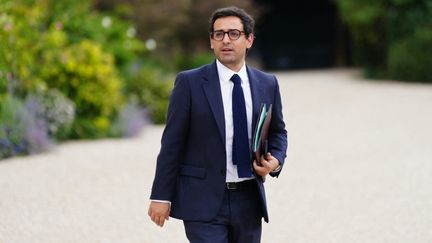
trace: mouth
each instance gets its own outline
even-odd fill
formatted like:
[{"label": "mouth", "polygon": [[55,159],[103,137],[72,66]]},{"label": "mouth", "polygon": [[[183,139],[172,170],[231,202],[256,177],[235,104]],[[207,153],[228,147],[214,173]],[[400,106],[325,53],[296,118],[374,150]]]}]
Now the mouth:
[{"label": "mouth", "polygon": [[225,48],[227,47],[221,49],[222,54],[223,53],[229,53],[233,52],[233,49],[231,48]]}]

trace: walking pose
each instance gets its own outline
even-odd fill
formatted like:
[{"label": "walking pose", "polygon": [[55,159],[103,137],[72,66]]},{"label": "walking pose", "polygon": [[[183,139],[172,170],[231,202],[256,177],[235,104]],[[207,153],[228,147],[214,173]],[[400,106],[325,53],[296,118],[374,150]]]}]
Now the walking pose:
[{"label": "walking pose", "polygon": [[[283,120],[281,98],[276,77],[246,65],[245,60],[248,49],[252,47],[254,40],[254,19],[242,9],[235,7],[217,9],[210,18],[209,28],[211,49],[214,51],[215,61],[199,68],[178,73],[170,99],[165,130],[162,137],[161,148],[158,158],[148,214],[153,222],[162,227],[169,216],[183,220],[186,235],[191,243],[249,243],[260,242],[261,236],[262,218],[268,223],[268,217],[263,179],[268,175],[276,178],[282,170],[287,149],[287,134]],[[252,155],[252,138],[262,103],[272,107],[272,116],[269,128],[267,147],[268,153],[264,154],[257,163]]]}]

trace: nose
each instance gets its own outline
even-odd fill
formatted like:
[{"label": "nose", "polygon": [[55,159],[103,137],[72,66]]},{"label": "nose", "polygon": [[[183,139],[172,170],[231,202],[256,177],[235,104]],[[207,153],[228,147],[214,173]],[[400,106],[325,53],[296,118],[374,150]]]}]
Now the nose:
[{"label": "nose", "polygon": [[224,43],[228,43],[230,40],[229,35],[228,37],[228,32],[224,33],[224,36],[222,40]]}]

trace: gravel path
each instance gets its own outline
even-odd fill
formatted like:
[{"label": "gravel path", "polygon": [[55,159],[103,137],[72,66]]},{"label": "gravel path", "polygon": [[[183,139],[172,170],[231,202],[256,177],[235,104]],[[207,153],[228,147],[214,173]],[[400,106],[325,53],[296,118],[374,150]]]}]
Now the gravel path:
[{"label": "gravel path", "polygon": [[[267,191],[269,204],[270,224],[264,224],[263,243],[382,243],[432,243],[432,85],[411,84],[390,82],[374,82],[361,79],[354,70],[327,70],[304,72],[278,73],[284,105],[284,112],[289,133],[289,150],[286,165],[279,179],[267,179]],[[50,152],[34,156],[0,161],[0,243],[66,243],[70,242],[89,243],[186,243],[182,223],[172,218],[163,229],[153,226],[147,216],[148,199],[163,126],[147,126],[139,137],[131,139],[70,142],[58,146]]]}]

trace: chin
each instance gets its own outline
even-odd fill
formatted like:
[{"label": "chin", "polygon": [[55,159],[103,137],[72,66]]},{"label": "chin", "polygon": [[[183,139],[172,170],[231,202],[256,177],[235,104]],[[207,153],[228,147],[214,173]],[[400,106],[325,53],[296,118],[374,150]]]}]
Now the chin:
[{"label": "chin", "polygon": [[220,60],[221,63],[226,64],[231,64],[236,62],[236,60],[232,57],[228,57],[220,56],[219,60]]}]

